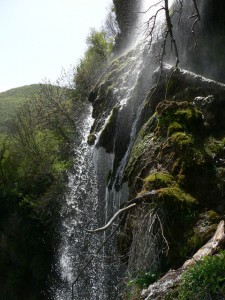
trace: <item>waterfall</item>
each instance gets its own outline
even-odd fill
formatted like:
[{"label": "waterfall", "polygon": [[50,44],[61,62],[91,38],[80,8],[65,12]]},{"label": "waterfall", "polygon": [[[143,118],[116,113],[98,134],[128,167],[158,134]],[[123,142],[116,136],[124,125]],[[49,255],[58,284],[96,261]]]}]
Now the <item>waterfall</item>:
[{"label": "waterfall", "polygon": [[[61,240],[60,247],[58,251],[58,260],[57,271],[60,275],[62,282],[53,288],[54,299],[59,300],[71,299],[71,287],[74,279],[80,268],[90,254],[90,251],[96,250],[89,245],[92,243],[97,243],[97,237],[92,237],[92,242],[89,236],[85,233],[84,229],[91,225],[95,226],[95,215],[98,208],[98,203],[96,187],[96,177],[93,164],[92,155],[93,155],[92,150],[87,144],[87,137],[92,123],[91,112],[90,108],[84,116],[83,124],[81,124],[82,132],[82,140],[79,147],[75,149],[75,163],[74,168],[68,177],[68,185],[67,190],[61,204],[62,208],[60,213],[61,219],[61,230],[60,234]],[[89,274],[91,275],[84,279],[90,284],[93,280],[96,274]],[[86,299],[83,295],[82,299]]]},{"label": "waterfall", "polygon": [[[100,227],[106,223],[109,219],[119,208],[122,203],[128,201],[129,191],[127,183],[123,183],[123,174],[136,134],[138,121],[141,115],[145,98],[147,93],[153,84],[152,77],[156,64],[153,60],[153,52],[151,47],[140,38],[134,35],[136,42],[134,49],[130,49],[124,58],[129,57],[130,61],[126,73],[122,74],[113,90],[114,95],[120,108],[114,142],[113,153],[107,153],[103,147],[91,147],[87,145],[87,138],[93,121],[90,108],[84,118],[82,127],[82,141],[76,151],[74,168],[68,177],[68,187],[62,202],[61,217],[60,242],[55,269],[61,279],[52,285],[53,300],[66,300],[71,299],[72,285],[83,267],[88,264],[74,284],[74,299],[85,300],[103,300],[120,299],[120,286],[126,268],[119,259],[116,247],[116,235],[112,236],[107,244],[97,253],[102,244],[116,228],[116,224],[106,232],[92,235],[84,230],[87,229]],[[146,14],[139,18],[139,37],[141,29],[140,25],[145,21]],[[122,147],[120,142],[125,135],[128,141]],[[107,182],[108,173],[114,170],[111,180]],[[115,163],[115,157],[118,157],[118,152],[120,157]],[[146,9],[144,0],[142,10]],[[88,265],[90,258],[94,259]],[[159,17],[161,23],[164,19]],[[155,9],[151,13],[155,13]]]},{"label": "waterfall", "polygon": [[[98,250],[109,234],[92,235],[84,229],[95,228],[103,225],[110,216],[111,212],[118,208],[119,195],[114,194],[109,196],[108,190],[105,189],[106,183],[106,172],[111,166],[113,159],[113,155],[106,154],[103,148],[99,150],[93,148],[87,145],[87,139],[93,120],[91,116],[91,109],[89,109],[83,118],[83,122],[79,125],[82,130],[82,140],[79,147],[75,149],[75,163],[74,168],[68,176],[68,183],[67,190],[62,200],[62,206],[60,214],[61,219],[60,236],[61,241],[57,256],[57,265],[54,267],[60,279],[53,283],[51,288],[53,300],[65,300],[72,299],[72,285],[83,267],[93,258],[88,267],[83,271],[78,280],[74,285],[74,299],[98,300],[117,299],[118,293],[118,274],[118,270],[122,272],[117,254],[114,247],[115,239],[112,238],[104,248],[97,254]],[[113,198],[114,202],[109,201]]]}]

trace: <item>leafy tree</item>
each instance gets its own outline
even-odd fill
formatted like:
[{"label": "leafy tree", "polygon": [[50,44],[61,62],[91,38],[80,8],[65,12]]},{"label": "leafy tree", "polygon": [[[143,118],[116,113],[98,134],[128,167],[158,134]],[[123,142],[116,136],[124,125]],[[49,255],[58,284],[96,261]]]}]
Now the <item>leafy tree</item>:
[{"label": "leafy tree", "polygon": [[76,133],[76,125],[73,117],[74,107],[74,100],[72,91],[67,87],[46,84],[41,86],[41,90],[39,94],[19,109],[9,124],[8,136],[0,146],[0,234],[4,239],[4,243],[0,243],[0,271],[2,299],[12,300],[23,299],[49,299],[40,292],[44,290],[47,277],[50,273],[54,249],[56,245],[56,229],[59,207],[58,197],[63,193],[64,173],[72,164],[72,147]]},{"label": "leafy tree", "polygon": [[107,66],[113,47],[113,43],[112,39],[107,39],[106,35],[107,34],[103,31],[98,32],[93,29],[87,39],[88,50],[86,52],[83,59],[80,62],[76,68],[75,73],[75,84],[78,97],[88,98],[87,97],[90,91],[99,78],[103,73]]}]

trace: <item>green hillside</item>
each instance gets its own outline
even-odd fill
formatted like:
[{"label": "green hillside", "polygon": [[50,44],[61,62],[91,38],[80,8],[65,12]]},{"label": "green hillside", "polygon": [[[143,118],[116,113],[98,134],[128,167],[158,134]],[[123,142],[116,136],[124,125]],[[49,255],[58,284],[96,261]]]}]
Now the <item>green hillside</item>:
[{"label": "green hillside", "polygon": [[31,84],[33,85],[29,85],[16,88],[0,93],[0,131],[2,134],[5,130],[5,123],[11,118],[18,108],[28,100],[31,99],[33,94],[37,93],[40,89],[40,85],[38,84]]}]

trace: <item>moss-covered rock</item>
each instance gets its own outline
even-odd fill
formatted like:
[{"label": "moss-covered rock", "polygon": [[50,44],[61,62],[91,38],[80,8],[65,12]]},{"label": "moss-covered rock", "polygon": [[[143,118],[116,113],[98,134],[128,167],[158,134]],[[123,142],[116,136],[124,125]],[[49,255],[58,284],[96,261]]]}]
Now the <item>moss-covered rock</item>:
[{"label": "moss-covered rock", "polygon": [[144,182],[143,188],[146,190],[154,190],[162,188],[165,188],[169,186],[173,186],[176,184],[175,180],[172,175],[167,172],[153,172],[143,180]]},{"label": "moss-covered rock", "polygon": [[[211,237],[218,222],[223,216],[225,209],[224,199],[225,193],[225,146],[224,142],[225,132],[225,127],[221,122],[225,112],[222,108],[222,94],[225,100],[225,89],[222,85],[219,95],[220,86],[214,83],[201,82],[201,78],[195,79],[188,78],[188,73],[185,78],[178,77],[171,81],[167,88],[167,100],[162,100],[165,94],[161,85],[156,93],[151,96],[151,102],[147,99],[141,127],[129,156],[129,160],[126,167],[125,177],[128,181],[130,188],[130,198],[136,198],[139,206],[127,215],[126,222],[122,225],[123,243],[124,247],[121,254],[128,255],[132,249],[138,227],[143,227],[144,217],[140,217],[140,210],[145,207],[145,216],[155,210],[160,218],[164,236],[168,243],[169,249],[166,255],[160,254],[161,265],[157,266],[163,271],[178,267],[191,255]],[[207,95],[214,94],[213,101],[207,102]],[[148,240],[147,232],[141,234],[142,238]],[[201,96],[199,104],[195,98]]]},{"label": "moss-covered rock", "polygon": [[101,132],[98,142],[97,146],[101,146],[105,148],[107,153],[113,152],[114,142],[114,137],[115,137],[117,121],[120,108],[119,106],[115,106],[113,109],[111,114],[102,131]]},{"label": "moss-covered rock", "polygon": [[95,144],[96,138],[97,138],[95,134],[93,133],[89,134],[89,135],[87,139],[88,146],[89,144],[90,146]]},{"label": "moss-covered rock", "polygon": [[[167,201],[175,201],[173,202],[180,201],[189,204],[191,204],[196,203],[196,199],[189,194],[185,192],[180,188],[178,186],[174,186],[172,187],[168,187],[159,189],[158,191],[159,195],[159,199],[161,199],[166,202]],[[172,210],[172,205],[171,208]]]}]

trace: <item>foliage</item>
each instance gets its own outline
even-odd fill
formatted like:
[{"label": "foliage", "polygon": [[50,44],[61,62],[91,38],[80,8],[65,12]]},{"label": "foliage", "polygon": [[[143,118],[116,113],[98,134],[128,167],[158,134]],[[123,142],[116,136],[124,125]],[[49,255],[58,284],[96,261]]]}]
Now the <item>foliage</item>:
[{"label": "foliage", "polygon": [[135,300],[140,299],[140,294],[142,289],[146,288],[151,284],[158,280],[159,279],[161,275],[158,271],[151,270],[147,272],[139,272],[139,274],[134,278],[128,281],[125,294],[125,298],[123,299],[130,300]]},{"label": "foliage", "polygon": [[[49,82],[39,85],[34,85],[11,90],[5,93],[0,94],[0,106],[3,112],[9,111],[8,115],[0,115],[0,129],[4,130],[0,138],[0,235],[1,239],[0,248],[0,264],[1,292],[4,299],[14,300],[21,299],[46,299],[47,296],[41,295],[41,291],[46,291],[45,286],[47,278],[51,272],[51,265],[54,251],[57,246],[57,239],[56,230],[60,204],[58,200],[64,189],[65,173],[73,164],[72,156],[74,147],[79,141],[77,131],[77,125],[81,119],[86,106],[83,100],[86,100],[88,93],[105,69],[112,51],[113,43],[111,38],[107,37],[104,31],[99,32],[92,30],[87,40],[88,50],[76,68],[74,82],[67,81],[64,75],[54,85]],[[3,125],[7,120],[7,125]]]},{"label": "foliage", "polygon": [[45,299],[41,293],[45,288],[47,277],[51,272],[51,266],[54,250],[57,244],[56,234],[58,213],[60,205],[58,199],[63,191],[65,175],[65,171],[72,166],[72,149],[76,135],[76,126],[74,118],[74,109],[75,105],[72,90],[67,87],[52,85],[48,83],[39,86],[39,93],[30,100],[26,99],[25,104],[15,113],[14,117],[8,124],[7,135],[1,139],[0,150],[0,235],[4,242],[0,243],[0,262],[1,291],[3,299],[15,300],[20,299]]},{"label": "foliage", "polygon": [[225,251],[221,251],[219,254],[214,256],[205,258],[201,261],[196,263],[196,265],[185,272],[182,277],[182,283],[179,294],[178,298],[179,300],[198,299],[208,299],[210,296],[210,299],[215,299],[212,297],[221,296],[225,297]]},{"label": "foliage", "polygon": [[113,46],[113,42],[111,39],[107,39],[106,35],[107,34],[103,31],[98,32],[93,29],[87,39],[88,50],[85,53],[84,58],[80,62],[76,68],[75,73],[75,81],[76,89],[78,97],[82,97],[86,98],[94,85],[97,81],[99,77],[103,74],[103,72],[106,68]]},{"label": "foliage", "polygon": [[154,283],[159,277],[160,279],[160,274],[158,272],[151,270],[151,271],[140,274],[135,278],[129,281],[127,284],[128,287],[133,285],[137,285],[139,287],[143,289],[143,288],[147,288],[150,284]]},{"label": "foliage", "polygon": [[26,102],[31,98],[31,96],[39,92],[41,87],[37,84],[32,84],[34,85],[25,86],[9,90],[5,92],[0,93],[0,132],[5,132],[7,128],[7,123],[15,113],[17,109],[18,109]]}]

